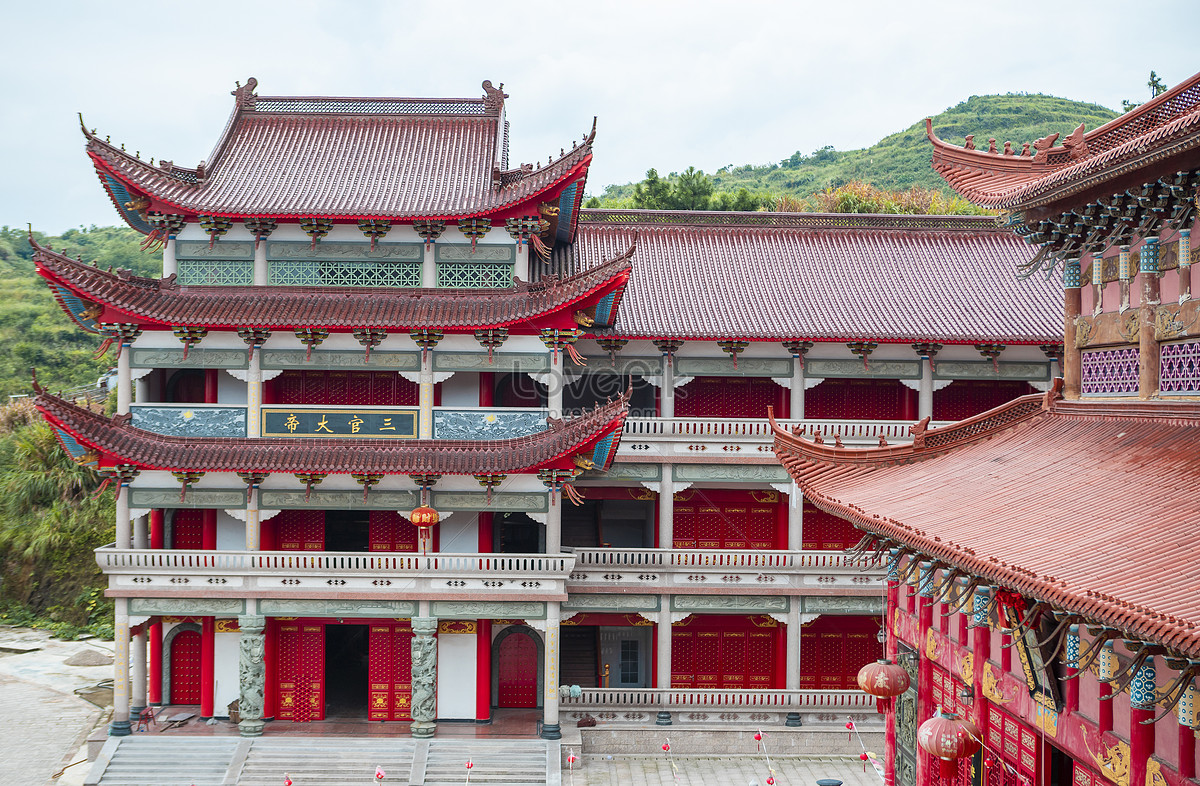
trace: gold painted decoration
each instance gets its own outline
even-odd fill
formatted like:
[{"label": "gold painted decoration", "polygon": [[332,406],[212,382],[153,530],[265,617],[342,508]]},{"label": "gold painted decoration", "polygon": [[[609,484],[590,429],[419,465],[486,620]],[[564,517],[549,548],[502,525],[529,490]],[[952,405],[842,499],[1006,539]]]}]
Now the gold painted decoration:
[{"label": "gold painted decoration", "polygon": [[937,638],[932,628],[927,631],[925,646],[925,657],[937,663],[940,657],[940,647]]},{"label": "gold painted decoration", "polygon": [[477,623],[473,620],[441,620],[438,624],[437,634],[473,634],[477,632]]},{"label": "gold painted decoration", "polygon": [[1130,779],[1129,768],[1130,751],[1127,743],[1119,741],[1110,747],[1101,744],[1104,749],[1103,753],[1093,752],[1084,738],[1085,747],[1100,771],[1106,778],[1119,786],[1129,786]]},{"label": "gold painted decoration", "polygon": [[974,655],[970,652],[966,652],[962,657],[960,665],[960,678],[967,687],[974,687]]},{"label": "gold painted decoration", "polygon": [[1161,763],[1151,757],[1147,762],[1146,782],[1146,786],[1167,786],[1167,782],[1162,772]]},{"label": "gold painted decoration", "polygon": [[775,628],[779,626],[779,622],[768,615],[758,615],[756,616],[750,617],[750,621],[755,627],[764,628]]},{"label": "gold painted decoration", "polygon": [[1035,703],[1035,727],[1054,739],[1057,735],[1059,715],[1053,701],[1043,693],[1037,693],[1033,696]]},{"label": "gold painted decoration", "polygon": [[1005,697],[1002,692],[999,685],[999,678],[990,663],[985,663],[982,672],[982,691],[984,696],[989,700],[995,703],[1002,704],[1010,703],[1013,699],[1012,697]]},{"label": "gold painted decoration", "polygon": [[219,618],[215,620],[215,633],[236,633],[240,632],[240,627],[236,618]]},{"label": "gold painted decoration", "polygon": [[753,500],[760,503],[774,503],[779,501],[779,492],[772,490],[768,491],[758,490],[750,490],[750,495]]}]

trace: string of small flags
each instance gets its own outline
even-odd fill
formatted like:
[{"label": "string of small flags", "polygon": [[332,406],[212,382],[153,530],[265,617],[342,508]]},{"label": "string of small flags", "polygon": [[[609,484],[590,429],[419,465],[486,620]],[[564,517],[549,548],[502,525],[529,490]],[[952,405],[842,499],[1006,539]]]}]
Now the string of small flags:
[{"label": "string of small flags", "polygon": [[666,755],[672,770],[674,781],[679,782],[679,771],[677,766],[673,759],[669,738],[665,738],[665,743],[661,746]]},{"label": "string of small flags", "polygon": [[569,754],[567,757],[567,762],[569,766],[570,786],[574,786],[573,769],[573,764],[578,760],[577,756],[573,754]]},{"label": "string of small flags", "polygon": [[759,729],[753,736],[758,748],[758,752],[763,754],[769,775],[766,779],[767,786],[774,786],[776,772],[771,763],[765,743],[765,734]]},{"label": "string of small flags", "polygon": [[858,730],[855,722],[851,719],[845,724],[848,731],[848,741],[856,737],[862,751],[859,756],[859,760],[863,761],[864,772],[866,772],[867,763],[870,763],[875,774],[883,781],[885,780],[883,764],[875,754],[867,750],[864,742]]}]

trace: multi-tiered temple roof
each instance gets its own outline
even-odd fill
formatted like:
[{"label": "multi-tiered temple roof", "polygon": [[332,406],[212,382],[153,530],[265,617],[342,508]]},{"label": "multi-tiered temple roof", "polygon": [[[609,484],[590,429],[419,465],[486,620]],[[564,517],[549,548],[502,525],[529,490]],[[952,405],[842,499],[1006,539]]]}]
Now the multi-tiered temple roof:
[{"label": "multi-tiered temple roof", "polygon": [[303,97],[257,97],[255,79],[234,91],[235,108],[209,159],[194,167],[144,161],[84,128],[88,153],[105,188],[128,223],[145,233],[153,230],[146,217],[152,213],[233,218],[292,219],[320,216],[351,222],[361,219],[429,220],[518,215],[537,202],[552,200],[556,206],[566,190],[565,214],[560,212],[556,234],[565,241],[573,235],[573,215],[582,197],[596,129],[545,165],[508,166],[508,128],[503,113],[505,93],[485,81],[483,98],[453,99]]}]

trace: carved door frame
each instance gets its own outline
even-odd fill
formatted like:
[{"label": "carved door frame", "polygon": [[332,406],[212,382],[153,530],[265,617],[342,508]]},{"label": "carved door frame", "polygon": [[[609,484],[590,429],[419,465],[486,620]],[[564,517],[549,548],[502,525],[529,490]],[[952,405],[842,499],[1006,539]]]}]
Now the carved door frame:
[{"label": "carved door frame", "polygon": [[519,634],[528,636],[534,641],[537,655],[536,684],[536,695],[535,708],[542,708],[544,704],[544,698],[545,650],[543,638],[538,632],[526,625],[510,625],[498,633],[492,643],[491,698],[491,708],[499,708],[498,702],[499,694],[500,645],[509,636]]},{"label": "carved door frame", "polygon": [[184,632],[193,631],[202,638],[202,627],[196,622],[184,622],[175,625],[164,635],[161,649],[162,667],[162,705],[169,705],[174,703],[171,693],[171,660],[175,638]]}]

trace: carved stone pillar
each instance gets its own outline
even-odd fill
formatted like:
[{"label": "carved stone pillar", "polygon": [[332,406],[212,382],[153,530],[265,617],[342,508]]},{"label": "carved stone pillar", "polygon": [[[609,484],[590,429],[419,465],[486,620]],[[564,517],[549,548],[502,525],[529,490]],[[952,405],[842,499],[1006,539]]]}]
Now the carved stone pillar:
[{"label": "carved stone pillar", "polygon": [[[672,648],[672,621],[670,607],[670,595],[660,595],[660,607],[656,627],[656,668],[657,678],[655,687],[661,689],[671,689]],[[656,725],[665,726],[673,725],[671,715],[666,706],[660,705],[656,720]]]},{"label": "carved stone pillar", "polygon": [[437,619],[433,617],[413,617],[412,621],[413,635],[411,642],[412,707],[411,735],[415,738],[430,738],[434,736],[436,722],[437,645],[434,636],[437,629]]},{"label": "carved stone pillar", "polygon": [[[801,618],[800,613],[800,597],[792,597],[790,603],[787,619],[785,635],[786,639],[786,655],[785,686],[788,691],[800,689]],[[791,727],[798,727],[802,725],[801,715],[796,711],[787,712],[785,725]]]},{"label": "carved stone pillar", "polygon": [[549,740],[557,740],[562,738],[559,722],[559,703],[558,690],[559,656],[560,606],[558,601],[547,601],[547,615],[544,645],[544,675],[543,696],[544,711],[541,738]]},{"label": "carved stone pillar", "polygon": [[239,730],[242,737],[260,737],[264,728],[263,713],[266,669],[265,658],[265,618],[261,616],[240,616],[238,620],[240,629],[239,648],[239,711],[240,715]]}]

